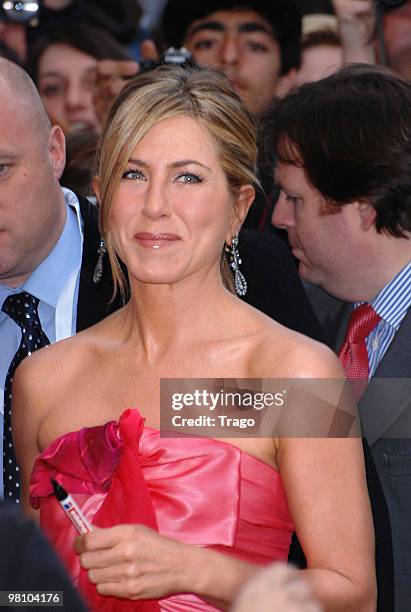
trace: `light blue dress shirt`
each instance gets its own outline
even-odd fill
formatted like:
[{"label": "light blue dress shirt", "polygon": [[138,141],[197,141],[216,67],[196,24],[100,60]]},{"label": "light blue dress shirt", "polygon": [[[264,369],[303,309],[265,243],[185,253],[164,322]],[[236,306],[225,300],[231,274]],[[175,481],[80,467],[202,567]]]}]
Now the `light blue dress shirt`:
[{"label": "light blue dress shirt", "polygon": [[71,328],[71,333],[74,334],[76,330],[76,319],[80,269],[72,257],[73,245],[77,245],[82,251],[82,233],[80,229],[76,210],[69,205],[77,201],[75,194],[67,189],[63,189],[67,208],[67,216],[63,231],[57,243],[47,257],[33,272],[24,284],[17,288],[11,288],[0,283],[0,335],[1,340],[0,361],[0,498],[3,498],[3,437],[4,415],[4,387],[8,369],[13,358],[19,347],[21,338],[21,331],[17,324],[7,315],[1,311],[1,307],[8,295],[25,291],[40,299],[38,309],[40,321],[43,329],[52,344],[56,339],[55,315],[57,303],[70,275],[76,272],[77,276],[73,305]]},{"label": "light blue dress shirt", "polygon": [[[381,319],[377,326],[375,327],[366,339],[366,344],[369,363],[369,379],[374,375],[387,350],[411,306],[411,262],[409,262],[379,293],[371,303],[372,306]],[[360,306],[361,302],[355,302],[354,307]]]}]

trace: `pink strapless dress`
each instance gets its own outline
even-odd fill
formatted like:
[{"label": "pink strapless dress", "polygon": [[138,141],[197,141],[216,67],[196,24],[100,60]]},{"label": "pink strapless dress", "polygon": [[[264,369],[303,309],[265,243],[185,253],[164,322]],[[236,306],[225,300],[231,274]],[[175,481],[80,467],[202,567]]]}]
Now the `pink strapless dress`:
[{"label": "pink strapless dress", "polygon": [[50,538],[91,608],[117,612],[129,610],[154,611],[216,610],[211,605],[192,593],[179,593],[155,602],[140,602],[100,597],[82,569],[72,548],[75,530],[53,496],[50,478],[55,478],[72,494],[90,522],[101,527],[127,523],[145,524],[163,535],[183,542],[206,547],[261,565],[287,558],[293,527],[280,477],[275,469],[228,443],[206,438],[161,438],[159,431],[144,426],[144,420],[136,409],[127,409],[119,421],[63,435],[43,451],[36,460],[30,482],[30,500],[33,508],[40,508],[40,524]]}]

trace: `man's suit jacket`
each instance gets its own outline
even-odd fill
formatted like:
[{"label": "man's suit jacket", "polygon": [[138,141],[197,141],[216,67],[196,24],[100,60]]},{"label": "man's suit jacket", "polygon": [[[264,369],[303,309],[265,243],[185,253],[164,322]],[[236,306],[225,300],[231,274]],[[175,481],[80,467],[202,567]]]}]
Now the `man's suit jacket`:
[{"label": "man's suit jacket", "polygon": [[81,331],[96,323],[121,306],[121,302],[118,297],[111,303],[113,292],[113,285],[110,267],[107,254],[103,261],[103,276],[98,284],[93,283],[93,276],[98,258],[98,250],[100,242],[100,235],[98,225],[98,212],[96,207],[83,197],[78,196],[84,231],[83,252],[80,275],[79,290],[77,308],[77,331]]},{"label": "man's suit jacket", "polygon": [[[400,327],[367,387],[359,403],[359,409],[363,431],[369,445],[384,492],[388,507],[391,521],[394,559],[395,585],[395,612],[405,612],[411,609],[411,309],[409,309]],[[352,305],[332,298],[317,288],[308,287],[308,294],[331,347],[338,352],[344,340],[349,319],[353,309]]]}]

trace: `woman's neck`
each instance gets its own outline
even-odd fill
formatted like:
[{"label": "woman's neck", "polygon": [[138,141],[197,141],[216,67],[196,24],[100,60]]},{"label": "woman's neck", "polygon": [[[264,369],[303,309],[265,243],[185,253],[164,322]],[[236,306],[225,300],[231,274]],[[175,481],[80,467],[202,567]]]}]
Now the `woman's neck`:
[{"label": "woman's neck", "polygon": [[124,311],[123,327],[125,336],[124,340],[150,362],[157,361],[183,346],[185,350],[191,345],[198,342],[203,338],[209,341],[214,335],[215,329],[224,316],[227,304],[236,298],[227,291],[219,280],[215,282],[197,282],[193,279],[186,279],[178,283],[168,284],[149,284],[131,280],[131,297]]}]

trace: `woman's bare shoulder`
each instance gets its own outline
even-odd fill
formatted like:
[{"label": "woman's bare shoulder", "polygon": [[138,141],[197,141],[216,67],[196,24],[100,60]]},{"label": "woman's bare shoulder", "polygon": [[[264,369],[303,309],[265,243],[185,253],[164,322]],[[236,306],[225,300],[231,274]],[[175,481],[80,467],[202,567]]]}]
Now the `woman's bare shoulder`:
[{"label": "woman's bare shoulder", "polygon": [[36,378],[42,378],[54,372],[59,372],[59,376],[70,370],[75,370],[81,363],[85,364],[85,361],[93,356],[93,348],[96,344],[94,336],[86,332],[81,332],[75,336],[60,341],[43,348],[37,351],[30,356],[26,358],[18,368],[18,374],[20,379],[29,379],[33,376]]},{"label": "woman's bare shoulder", "polygon": [[65,383],[69,384],[74,380],[78,379],[80,373],[89,370],[95,363],[101,350],[110,339],[110,322],[103,321],[75,335],[47,346],[37,351],[25,359],[17,369],[15,376],[15,384],[29,387],[33,394],[36,389],[47,390],[48,395],[52,394],[65,385]]},{"label": "woman's bare shoulder", "polygon": [[251,367],[255,376],[271,378],[277,377],[310,378],[340,378],[344,376],[343,371],[335,354],[329,347],[309,337],[288,328],[264,316],[261,332],[252,355]]},{"label": "woman's bare shoulder", "polygon": [[52,428],[48,427],[45,439],[47,443],[65,431],[72,430],[72,422],[79,405],[78,398],[87,386],[87,382],[99,368],[101,357],[110,338],[110,324],[98,324],[69,338],[40,349],[24,360],[17,369],[13,381],[13,417],[15,436],[18,443],[20,457],[24,454],[24,446],[29,443],[33,436],[36,440],[37,451],[45,446],[40,440],[43,429],[52,413],[60,428],[53,421]]}]

